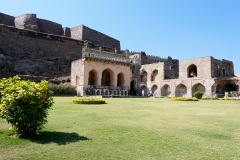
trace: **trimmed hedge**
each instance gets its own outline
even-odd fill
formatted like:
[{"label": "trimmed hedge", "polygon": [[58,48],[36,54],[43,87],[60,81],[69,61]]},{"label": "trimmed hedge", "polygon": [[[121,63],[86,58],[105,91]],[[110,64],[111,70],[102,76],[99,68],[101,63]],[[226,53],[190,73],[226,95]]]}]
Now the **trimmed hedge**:
[{"label": "trimmed hedge", "polygon": [[202,97],[201,100],[220,100],[218,98],[214,97]]},{"label": "trimmed hedge", "polygon": [[172,100],[175,101],[198,101],[198,99],[194,97],[195,98],[191,98],[179,97],[173,97]]},{"label": "trimmed hedge", "polygon": [[105,104],[106,103],[105,99],[96,99],[84,98],[80,98],[78,99],[72,99],[72,103],[77,104]]},{"label": "trimmed hedge", "polygon": [[220,98],[220,100],[236,100],[236,99],[231,97],[228,97],[224,98]]}]

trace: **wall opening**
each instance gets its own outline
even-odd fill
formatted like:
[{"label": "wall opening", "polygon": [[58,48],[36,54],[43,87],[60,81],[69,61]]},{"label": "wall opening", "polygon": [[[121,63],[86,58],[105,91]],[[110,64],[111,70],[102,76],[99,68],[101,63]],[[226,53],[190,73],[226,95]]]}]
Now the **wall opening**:
[{"label": "wall opening", "polygon": [[88,85],[96,85],[96,79],[97,79],[96,75],[96,71],[92,70],[89,72],[88,83]]},{"label": "wall opening", "polygon": [[124,86],[124,77],[123,73],[119,73],[117,77],[117,86],[122,87]]},{"label": "wall opening", "polygon": [[157,85],[153,85],[151,89],[152,94],[155,98],[157,96],[157,92],[158,86]]},{"label": "wall opening", "polygon": [[136,83],[135,80],[132,80],[130,84],[130,95],[137,95],[136,87]]},{"label": "wall opening", "polygon": [[187,89],[185,85],[181,84],[180,84],[176,87],[175,96],[178,97],[185,97],[187,94]]},{"label": "wall opening", "polygon": [[146,86],[142,86],[140,90],[140,95],[143,96],[147,96],[147,87]]},{"label": "wall opening", "polygon": [[156,81],[156,78],[158,74],[158,70],[154,70],[151,75],[151,81]]},{"label": "wall opening", "polygon": [[101,84],[103,86],[110,86],[111,84],[111,75],[109,71],[108,70],[104,70],[102,73],[102,77]]},{"label": "wall opening", "polygon": [[141,82],[142,82],[146,83],[147,81],[147,72],[143,70],[141,74]]},{"label": "wall opening", "polygon": [[161,89],[161,96],[162,96],[166,97],[171,95],[171,90],[169,85],[165,84]]},{"label": "wall opening", "polygon": [[191,64],[188,68],[187,70],[188,74],[188,78],[198,77],[197,76],[197,66],[193,64]]},{"label": "wall opening", "polygon": [[194,85],[193,84],[192,91],[192,96],[194,96],[194,93],[198,91],[201,92],[205,93],[205,86],[203,84],[199,83],[198,83]]}]

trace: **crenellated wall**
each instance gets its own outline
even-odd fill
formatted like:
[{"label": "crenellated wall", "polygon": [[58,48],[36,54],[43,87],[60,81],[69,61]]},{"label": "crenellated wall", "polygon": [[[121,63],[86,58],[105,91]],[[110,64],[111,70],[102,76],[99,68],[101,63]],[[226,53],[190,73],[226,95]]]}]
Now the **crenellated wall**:
[{"label": "crenellated wall", "polygon": [[15,27],[21,29],[33,30],[34,31],[46,33],[56,35],[68,37],[70,37],[77,40],[86,40],[97,45],[114,49],[116,48],[119,52],[121,50],[120,45],[120,41],[102,33],[92,29],[86,26],[82,25],[71,28],[65,27],[63,28],[61,24],[47,20],[38,18],[36,14],[25,14],[15,17],[0,13],[0,24],[2,24]]}]

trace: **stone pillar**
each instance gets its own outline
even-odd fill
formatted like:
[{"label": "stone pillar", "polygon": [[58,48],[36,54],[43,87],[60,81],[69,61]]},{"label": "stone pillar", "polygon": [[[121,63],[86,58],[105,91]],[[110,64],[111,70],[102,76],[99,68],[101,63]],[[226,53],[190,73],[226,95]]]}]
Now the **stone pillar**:
[{"label": "stone pillar", "polygon": [[109,85],[116,87],[117,85],[117,75],[113,74],[111,77],[111,84]]},{"label": "stone pillar", "polygon": [[186,85],[187,89],[187,97],[193,97],[192,88],[193,87],[189,85],[188,88]]},{"label": "stone pillar", "polygon": [[98,73],[96,77],[97,78],[96,83],[95,85],[100,86],[101,86],[102,73]]}]

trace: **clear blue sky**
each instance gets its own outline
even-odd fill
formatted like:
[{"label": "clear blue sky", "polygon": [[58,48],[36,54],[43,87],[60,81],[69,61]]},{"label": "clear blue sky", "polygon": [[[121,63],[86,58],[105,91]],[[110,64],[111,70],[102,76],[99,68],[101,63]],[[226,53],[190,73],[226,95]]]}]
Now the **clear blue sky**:
[{"label": "clear blue sky", "polygon": [[73,27],[82,24],[120,40],[122,49],[128,49],[131,51],[144,51],[148,54],[164,57],[170,56],[173,58],[182,60],[207,56],[212,56],[218,59],[225,59],[233,61],[235,66],[235,74],[240,74],[240,0],[117,0],[43,0],[39,1],[31,0],[0,0],[0,12],[15,16],[27,13],[36,13],[38,18],[47,19],[61,24],[65,27]]}]

